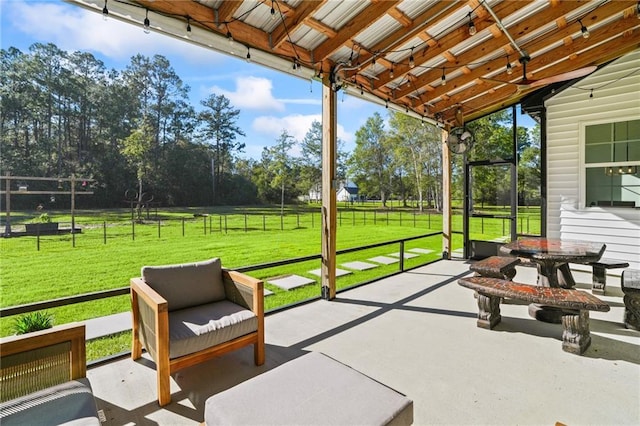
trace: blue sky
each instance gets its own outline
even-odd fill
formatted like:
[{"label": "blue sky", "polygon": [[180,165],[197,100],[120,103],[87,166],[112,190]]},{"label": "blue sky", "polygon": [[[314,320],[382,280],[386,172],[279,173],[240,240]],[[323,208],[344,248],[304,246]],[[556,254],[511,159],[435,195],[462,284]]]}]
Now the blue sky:
[{"label": "blue sky", "polygon": [[[3,49],[13,46],[26,53],[33,42],[52,43],[67,51],[86,51],[103,61],[108,68],[123,69],[134,55],[139,53],[149,56],[160,54],[169,59],[176,72],[191,89],[190,94],[191,104],[198,109],[200,101],[212,93],[224,94],[241,113],[238,123],[247,135],[238,139],[246,144],[245,152],[240,156],[259,158],[264,146],[272,146],[284,129],[298,140],[302,140],[314,119],[321,122],[321,102],[322,88],[320,82],[300,79],[247,62],[244,58],[245,52],[238,52],[241,57],[225,55],[153,32],[145,34],[141,27],[123,23],[113,19],[103,20],[101,14],[87,11],[75,5],[57,0],[0,0],[0,44]],[[386,108],[340,93],[338,103],[338,137],[346,143],[345,148],[350,152],[354,147],[355,133],[376,110],[386,119]]]}]

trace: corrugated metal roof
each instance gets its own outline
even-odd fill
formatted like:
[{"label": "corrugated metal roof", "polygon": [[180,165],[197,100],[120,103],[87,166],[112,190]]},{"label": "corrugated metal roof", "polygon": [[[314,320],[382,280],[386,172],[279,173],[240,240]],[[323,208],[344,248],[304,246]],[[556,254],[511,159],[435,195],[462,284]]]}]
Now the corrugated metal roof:
[{"label": "corrugated metal roof", "polygon": [[[190,37],[191,41],[227,54],[249,48],[256,62],[294,74],[291,64],[294,58],[305,68],[303,75],[313,76],[321,67],[326,72],[339,65],[340,71],[348,81],[364,88],[369,98],[389,99],[400,109],[410,109],[421,115],[426,104],[432,115],[438,112],[449,122],[455,119],[454,109],[463,108],[466,116],[477,116],[517,100],[533,89],[522,84],[522,73],[506,74],[506,63],[520,69],[519,56],[526,53],[530,57],[527,65],[528,77],[535,76],[546,84],[563,79],[566,72],[604,63],[640,46],[640,22],[637,18],[637,0],[566,0],[481,0],[477,2],[461,0],[411,0],[395,1],[347,0],[343,1],[263,0],[223,1],[219,0],[171,1],[130,0],[126,2],[109,2],[110,15],[139,25],[140,14],[147,9],[153,15],[152,25],[156,31],[183,38],[184,22],[188,16],[196,30]],[[69,0],[101,13],[105,0]],[[579,19],[588,25],[591,35],[589,39],[581,37]],[[232,50],[226,40],[226,31],[231,31],[237,43]],[[446,87],[439,84],[443,70],[447,79]],[[510,82],[488,81],[480,85],[475,83],[487,78]],[[416,67],[409,67],[409,57],[413,54]],[[469,32],[470,21],[476,28],[476,33]],[[271,13],[272,6],[278,12],[275,20]],[[346,65],[353,53],[351,66]],[[393,65],[394,75],[389,72]]]}]

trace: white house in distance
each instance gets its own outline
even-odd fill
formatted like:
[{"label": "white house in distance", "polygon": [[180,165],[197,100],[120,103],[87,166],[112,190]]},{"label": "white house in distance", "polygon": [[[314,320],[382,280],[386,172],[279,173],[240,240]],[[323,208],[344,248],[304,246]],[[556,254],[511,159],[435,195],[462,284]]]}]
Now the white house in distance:
[{"label": "white house in distance", "polygon": [[359,190],[357,185],[352,181],[347,180],[347,181],[341,183],[341,186],[337,193],[337,201],[349,202],[353,202],[358,201],[359,197]]},{"label": "white house in distance", "polygon": [[640,48],[602,68],[570,87],[545,101],[546,116],[548,200],[547,209],[547,236],[553,238],[599,242],[607,244],[604,257],[628,262],[632,268],[640,269],[640,68]]}]

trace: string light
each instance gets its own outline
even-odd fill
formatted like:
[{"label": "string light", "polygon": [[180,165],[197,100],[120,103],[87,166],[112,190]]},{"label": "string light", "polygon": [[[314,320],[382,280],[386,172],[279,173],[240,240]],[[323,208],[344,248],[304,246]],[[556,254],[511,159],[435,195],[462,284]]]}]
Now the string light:
[{"label": "string light", "polygon": [[387,108],[388,110],[389,104],[389,98],[387,98],[385,102],[385,108]]},{"label": "string light", "polygon": [[590,93],[589,98],[593,98],[593,89],[591,89]]},{"label": "string light", "polygon": [[247,62],[251,62],[250,48],[248,47],[247,46],[247,51],[246,60]]},{"label": "string light", "polygon": [[108,17],[109,13],[107,6],[107,0],[105,0],[103,10],[102,9],[103,19],[106,21]]},{"label": "string light", "polygon": [[148,9],[146,9],[146,13],[145,18],[143,24],[143,30],[146,34],[150,33],[150,21],[148,17]]},{"label": "string light", "polygon": [[272,0],[271,5],[270,15],[271,13],[271,19],[274,20],[276,19],[276,13],[274,7],[274,1]]},{"label": "string light", "polygon": [[508,75],[511,75],[513,72],[512,66],[509,59],[509,56],[507,56],[507,60],[506,71]]},{"label": "string light", "polygon": [[389,76],[392,80],[394,77],[394,66],[392,62],[391,67],[389,71]]},{"label": "string light", "polygon": [[415,63],[413,53],[413,48],[411,48],[411,53],[409,59],[409,66],[410,68],[414,68],[415,67]]},{"label": "string light", "polygon": [[583,38],[587,39],[588,37],[589,39],[590,34],[588,30],[582,23],[580,19],[577,21],[580,23],[581,27],[581,31]]},{"label": "string light", "polygon": [[186,30],[188,35],[190,35],[192,30],[190,24],[190,17],[187,17],[187,23]]},{"label": "string light", "polygon": [[636,7],[637,17],[639,20],[640,18],[640,0],[639,0]]},{"label": "string light", "polygon": [[441,85],[444,86],[446,85],[446,78],[445,73],[445,69],[443,66],[442,70]]},{"label": "string light", "polygon": [[226,36],[228,40],[230,45],[233,45],[234,41],[232,34],[229,29],[227,24],[227,31]]},{"label": "string light", "polygon": [[364,86],[360,85],[360,94],[361,96],[365,94],[364,93],[363,87]]},{"label": "string light", "polygon": [[469,15],[469,24],[468,31],[471,36],[475,35],[477,32],[477,30],[471,16],[472,16],[470,11]]}]

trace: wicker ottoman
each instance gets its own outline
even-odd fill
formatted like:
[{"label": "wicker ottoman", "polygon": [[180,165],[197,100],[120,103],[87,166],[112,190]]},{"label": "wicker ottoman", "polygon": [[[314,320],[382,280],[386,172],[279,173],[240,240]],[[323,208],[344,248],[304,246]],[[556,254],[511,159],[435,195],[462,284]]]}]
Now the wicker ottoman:
[{"label": "wicker ottoman", "polygon": [[252,425],[261,424],[284,425],[351,425],[355,424],[368,425],[408,425],[413,423],[413,402],[398,392],[323,354],[312,352],[260,375],[207,399],[205,407],[205,424],[209,426],[218,425]]}]

